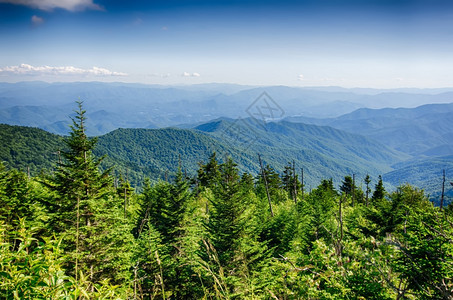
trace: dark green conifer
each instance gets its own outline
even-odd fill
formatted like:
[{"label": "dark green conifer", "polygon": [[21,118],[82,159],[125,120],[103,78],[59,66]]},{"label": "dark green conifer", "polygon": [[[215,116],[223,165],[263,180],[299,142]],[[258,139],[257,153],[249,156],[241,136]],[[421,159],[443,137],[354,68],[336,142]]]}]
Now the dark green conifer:
[{"label": "dark green conifer", "polygon": [[342,181],[342,186],[340,187],[340,191],[344,193],[349,196],[349,195],[353,194],[352,193],[353,188],[354,190],[353,181],[352,177],[348,175],[349,176],[345,176],[343,182]]},{"label": "dark green conifer", "polygon": [[86,120],[85,112],[82,107],[82,103],[78,101],[78,109],[72,125],[70,135],[65,140],[68,150],[62,152],[64,160],[59,164],[57,170],[45,183],[55,194],[54,205],[50,208],[51,222],[49,229],[64,236],[63,246],[71,258],[68,265],[70,271],[77,279],[81,271],[93,284],[107,278],[113,281],[125,279],[128,275],[130,253],[125,250],[132,242],[128,227],[121,209],[121,201],[116,196],[108,170],[100,172],[100,164],[103,158],[95,158],[92,152],[97,140],[87,137],[85,124]]},{"label": "dark green conifer", "polygon": [[386,192],[384,187],[383,184],[382,176],[380,175],[379,174],[378,182],[375,186],[375,190],[373,193],[371,200],[374,203],[383,199],[384,199],[385,195]]},{"label": "dark green conifer", "polygon": [[211,208],[209,214],[209,218],[205,225],[211,242],[218,254],[220,263],[224,267],[231,264],[236,250],[239,248],[241,235],[244,230],[244,216],[245,204],[240,192],[240,177],[235,163],[229,158],[224,164],[220,165],[220,174],[216,188],[214,190],[214,196],[211,202]]},{"label": "dark green conifer", "polygon": [[198,181],[200,186],[207,187],[211,187],[215,184],[217,179],[219,175],[219,168],[218,163],[216,157],[216,152],[213,152],[210,157],[208,163],[204,164],[200,164],[200,167],[198,171]]}]

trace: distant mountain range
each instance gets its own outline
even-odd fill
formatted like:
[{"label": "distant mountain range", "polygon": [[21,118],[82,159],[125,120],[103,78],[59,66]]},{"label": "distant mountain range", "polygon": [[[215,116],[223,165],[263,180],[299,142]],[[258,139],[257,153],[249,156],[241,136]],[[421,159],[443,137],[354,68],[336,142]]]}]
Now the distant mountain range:
[{"label": "distant mountain range", "polygon": [[247,109],[264,91],[282,108],[285,117],[298,116],[321,118],[335,118],[360,108],[413,107],[428,103],[446,103],[453,102],[453,89],[431,89],[423,90],[409,89],[395,90],[349,89],[333,87],[321,87],[304,88],[280,86],[255,87],[227,84],[207,84],[188,86],[167,86],[119,83],[83,82],[64,83],[21,82],[17,83],[0,83],[0,123],[38,127],[57,134],[66,134],[70,116],[76,101],[81,100],[91,116],[89,130],[90,135],[101,135],[119,128],[157,128],[207,122],[220,117],[236,118],[241,117],[248,117]]},{"label": "distant mountain range", "polygon": [[[105,164],[116,165],[117,172],[124,173],[128,170],[130,178],[139,184],[145,176],[160,178],[175,172],[180,158],[188,172],[194,173],[200,163],[215,150],[221,159],[227,154],[232,155],[242,170],[256,173],[258,169],[257,154],[261,154],[264,160],[280,172],[289,161],[295,160],[297,166],[304,168],[308,185],[316,186],[320,179],[332,177],[338,184],[345,175],[356,174],[359,179],[367,173],[375,177],[381,173],[389,187],[408,182],[424,188],[432,195],[439,195],[442,168],[447,170],[447,177],[453,173],[453,89],[408,89],[388,90],[366,89],[347,89],[336,87],[319,87],[303,88],[279,86],[261,87],[221,84],[208,84],[188,86],[166,86],[135,84],[90,82],[66,83],[22,82],[13,84],[0,82],[0,123],[15,125],[37,127],[59,135],[48,135],[35,129],[19,127],[2,127],[2,159],[22,168],[31,165],[33,171],[55,156],[55,146],[61,145],[61,136],[68,133],[76,100],[83,100],[88,118],[88,134],[100,137],[96,155],[109,154]],[[261,109],[256,101],[265,91],[271,102],[282,111],[278,117],[251,118],[250,107]],[[44,139],[49,148],[30,148],[28,143],[34,143],[38,139]],[[37,158],[25,160],[44,149],[48,152]]]},{"label": "distant mountain range", "polygon": [[[425,189],[433,198],[438,198],[440,194],[442,177],[442,170],[446,170],[447,180],[453,181],[453,103],[448,104],[432,104],[424,105],[414,108],[393,108],[375,109],[363,108],[335,118],[325,118],[289,117],[285,120],[292,122],[300,122],[306,124],[315,124],[319,126],[327,126],[368,137],[383,144],[392,149],[408,154],[412,158],[391,166],[395,170],[383,175],[384,180],[396,186],[407,182]],[[447,194],[453,197],[451,186],[447,183]]]},{"label": "distant mountain range", "polygon": [[[358,135],[351,134],[328,127],[290,123],[281,121],[269,123],[262,127],[251,119],[245,119],[240,122],[236,120],[221,119],[201,125],[193,129],[168,128],[164,129],[119,129],[99,137],[95,154],[99,156],[107,154],[104,167],[114,166],[117,172],[127,176],[137,185],[141,184],[145,176],[155,179],[162,179],[175,173],[179,164],[191,175],[195,174],[200,162],[205,162],[212,153],[216,152],[221,162],[227,156],[231,156],[242,170],[256,175],[259,171],[258,154],[262,155],[263,161],[273,167],[278,172],[282,172],[285,166],[294,160],[299,172],[303,167],[307,188],[317,186],[322,178],[333,178],[338,185],[344,176],[356,173],[358,180],[368,173],[376,179],[378,175],[393,170],[388,166],[407,157],[403,154],[392,150],[378,143]],[[0,139],[4,142],[0,150],[0,158],[9,165],[25,170],[29,167],[35,173],[43,168],[52,169],[59,158],[56,154],[62,148],[61,137],[36,128],[5,125],[1,125]],[[248,137],[235,135],[241,131],[249,135]]]},{"label": "distant mountain range", "polygon": [[373,109],[363,108],[347,114],[334,118],[321,119],[301,117],[288,117],[286,120],[293,122],[300,122],[319,125],[328,126],[349,132],[367,136],[397,150],[407,153],[413,156],[443,156],[453,154],[453,103],[448,104],[433,104],[425,105],[414,108],[397,108]]}]

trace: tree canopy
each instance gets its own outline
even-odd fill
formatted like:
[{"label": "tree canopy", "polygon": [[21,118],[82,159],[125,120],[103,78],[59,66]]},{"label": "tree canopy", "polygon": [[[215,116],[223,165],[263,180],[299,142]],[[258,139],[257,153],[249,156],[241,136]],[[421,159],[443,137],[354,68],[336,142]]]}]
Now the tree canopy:
[{"label": "tree canopy", "polygon": [[47,172],[34,176],[0,165],[0,298],[5,299],[333,299],[451,299],[453,295],[453,207],[441,209],[430,202],[423,191],[405,183],[390,193],[385,190],[381,178],[365,177],[365,191],[358,187],[360,179],[345,174],[343,184],[336,189],[332,179],[322,179],[316,188],[309,190],[303,189],[293,163],[279,171],[267,164],[262,166],[262,172],[255,177],[240,170],[231,157],[219,162],[215,153],[199,166],[199,170],[192,176],[185,174],[180,164],[166,182],[145,180],[141,191],[136,191],[125,176],[116,179],[113,170],[100,168],[104,157],[95,157],[96,140],[86,135],[85,112],[79,102],[70,132],[60,150],[61,156]]}]

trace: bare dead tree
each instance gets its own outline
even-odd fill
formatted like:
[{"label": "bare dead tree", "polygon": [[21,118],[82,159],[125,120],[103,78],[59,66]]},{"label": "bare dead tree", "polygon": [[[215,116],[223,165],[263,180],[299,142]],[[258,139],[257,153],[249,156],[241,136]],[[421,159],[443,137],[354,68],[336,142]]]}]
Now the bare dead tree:
[{"label": "bare dead tree", "polygon": [[292,169],[293,177],[293,199],[295,204],[297,204],[297,180],[295,168],[295,162],[293,159]]},{"label": "bare dead tree", "polygon": [[272,207],[271,199],[270,197],[268,185],[262,162],[260,154],[258,154],[259,161],[260,165],[261,173],[265,184],[265,188],[268,201],[271,215],[272,218],[274,215]]},{"label": "bare dead tree", "polygon": [[304,200],[304,170],[305,169],[301,168],[301,186],[302,200]]},{"label": "bare dead tree", "polygon": [[442,187],[441,198],[440,205],[440,209],[443,209],[444,198],[445,184],[445,169],[443,169],[443,176]]}]

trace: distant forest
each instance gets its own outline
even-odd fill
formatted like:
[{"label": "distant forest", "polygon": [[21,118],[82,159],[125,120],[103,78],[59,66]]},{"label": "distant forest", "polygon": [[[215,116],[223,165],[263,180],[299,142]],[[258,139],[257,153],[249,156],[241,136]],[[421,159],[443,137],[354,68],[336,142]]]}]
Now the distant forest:
[{"label": "distant forest", "polygon": [[[132,187],[127,173],[115,176],[113,158],[95,154],[98,141],[86,135],[86,114],[80,102],[69,135],[50,145],[54,150],[41,159],[49,161],[49,168],[34,175],[2,164],[0,170],[0,298],[7,299],[452,299],[453,292],[453,206],[442,203],[438,207],[432,204],[422,190],[407,184],[400,185],[394,192],[386,192],[381,176],[373,185],[370,176],[360,177],[345,175],[338,190],[330,178],[321,179],[315,187],[307,189],[302,171],[296,169],[290,157],[281,174],[259,157],[257,176],[239,169],[237,163],[230,157],[220,160],[216,151],[212,152],[209,159],[199,164],[194,176],[185,173],[180,161],[176,160],[167,180],[152,181],[143,177],[142,189],[138,191]],[[30,154],[19,151],[9,153],[11,157],[25,161]],[[100,167],[109,159],[113,167]]]},{"label": "distant forest", "polygon": [[[83,99],[87,114],[86,132],[88,136],[98,136],[98,142],[92,154],[99,157],[107,155],[100,168],[114,167],[113,177],[125,176],[140,193],[146,176],[153,181],[173,177],[181,159],[183,172],[192,176],[197,173],[198,163],[206,161],[211,153],[216,152],[219,162],[225,162],[225,157],[230,156],[238,166],[240,173],[245,172],[255,175],[259,173],[258,152],[262,155],[263,162],[270,165],[281,175],[285,167],[294,160],[298,173],[304,167],[306,190],[314,189],[324,178],[332,178],[335,187],[339,187],[344,176],[355,174],[358,187],[365,189],[363,179],[369,174],[374,185],[381,174],[387,190],[392,191],[405,182],[423,189],[430,200],[440,204],[443,169],[448,181],[453,181],[453,89],[349,89],[334,87],[247,86],[226,84],[207,84],[188,86],[168,86],[115,83],[86,82],[50,83],[34,82],[0,83],[0,122],[9,125],[0,125],[0,160],[5,162],[7,167],[20,169],[34,176],[43,169],[52,170],[58,161],[57,151],[63,150],[62,136],[67,135],[75,99]],[[255,111],[263,99],[264,94],[279,113],[270,118],[265,118]],[[234,131],[248,134],[249,144],[243,145]],[[453,199],[453,189],[446,188],[446,201]]]}]

